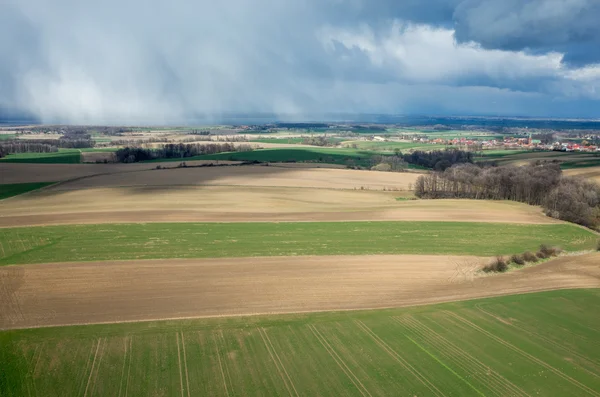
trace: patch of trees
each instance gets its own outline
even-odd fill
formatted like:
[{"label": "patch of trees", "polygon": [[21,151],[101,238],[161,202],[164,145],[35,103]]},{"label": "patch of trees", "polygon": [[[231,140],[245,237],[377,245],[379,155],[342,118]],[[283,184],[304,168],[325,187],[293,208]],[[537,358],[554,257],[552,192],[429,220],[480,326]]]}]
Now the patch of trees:
[{"label": "patch of trees", "polygon": [[323,136],[317,136],[313,137],[307,137],[303,138],[302,143],[302,144],[315,146],[328,147],[335,146],[337,145],[336,141],[332,140]]},{"label": "patch of trees", "polygon": [[461,198],[517,201],[533,205],[541,205],[548,216],[593,228],[600,228],[600,186],[588,180],[580,178],[563,176],[558,162],[537,162],[523,166],[481,167],[471,164],[456,165],[441,172],[436,172],[418,178],[415,184],[415,195],[424,198]]},{"label": "patch of trees", "polygon": [[473,156],[472,152],[455,149],[447,149],[445,150],[436,150],[427,152],[425,151],[415,151],[411,153],[403,155],[403,159],[405,162],[427,168],[433,169],[437,171],[443,171],[456,164],[469,163],[473,163]]},{"label": "patch of trees", "polygon": [[44,153],[57,152],[59,147],[43,143],[31,143],[27,141],[10,141],[9,143],[0,143],[0,157],[3,157],[9,154],[24,153]]},{"label": "patch of trees", "polygon": [[403,160],[401,156],[396,155],[390,156],[376,155],[371,157],[372,170],[381,171],[387,171],[400,172],[405,170],[408,168],[408,164]]},{"label": "patch of trees", "polygon": [[186,144],[180,143],[178,144],[166,144],[156,148],[129,147],[121,148],[115,152],[116,158],[118,162],[127,163],[131,163],[143,161],[159,159],[186,158],[202,155],[215,154],[225,152],[231,152],[252,151],[251,145],[235,145],[231,143],[201,144]]}]

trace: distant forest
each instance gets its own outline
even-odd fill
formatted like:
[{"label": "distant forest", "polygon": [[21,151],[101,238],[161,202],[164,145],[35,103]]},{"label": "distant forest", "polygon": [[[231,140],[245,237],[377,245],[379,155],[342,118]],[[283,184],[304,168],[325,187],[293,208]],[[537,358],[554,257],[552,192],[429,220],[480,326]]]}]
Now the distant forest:
[{"label": "distant forest", "polygon": [[117,150],[115,154],[118,161],[124,163],[132,163],[136,162],[160,159],[168,159],[187,158],[202,155],[213,154],[225,152],[233,152],[252,151],[252,146],[242,144],[235,145],[232,143],[199,144],[185,144],[181,143],[177,144],[168,144],[160,145],[156,148],[128,147]]}]

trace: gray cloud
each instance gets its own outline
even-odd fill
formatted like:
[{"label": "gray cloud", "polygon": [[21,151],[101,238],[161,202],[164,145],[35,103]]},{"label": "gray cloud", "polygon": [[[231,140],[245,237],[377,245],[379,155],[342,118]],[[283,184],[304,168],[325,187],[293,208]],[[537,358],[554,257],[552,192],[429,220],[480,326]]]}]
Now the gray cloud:
[{"label": "gray cloud", "polygon": [[[518,30],[502,8],[491,8],[486,2],[465,0],[402,1],[330,0],[271,0],[175,1],[107,0],[100,2],[73,0],[8,0],[0,6],[0,109],[14,109],[35,114],[44,121],[95,123],[173,123],[203,116],[217,121],[224,112],[266,112],[290,115],[314,115],[336,112],[514,114],[529,109],[532,115],[557,115],[556,109],[593,116],[595,110],[590,104],[600,100],[600,73],[592,66],[569,66],[561,60],[573,51],[596,37],[592,27],[581,26],[579,37],[568,28],[547,38],[542,28],[531,32],[534,23],[525,8],[518,14],[530,30]],[[568,26],[579,22],[574,11]],[[576,0],[562,1],[574,10]],[[550,22],[550,15],[538,20]],[[600,14],[593,6],[588,12]]]},{"label": "gray cloud", "polygon": [[456,38],[462,42],[475,41],[487,48],[514,50],[529,49],[533,51],[559,51],[565,53],[565,61],[579,65],[600,61],[600,2],[596,0],[504,0],[500,1],[480,0],[464,0],[456,8],[453,16],[456,28]]}]

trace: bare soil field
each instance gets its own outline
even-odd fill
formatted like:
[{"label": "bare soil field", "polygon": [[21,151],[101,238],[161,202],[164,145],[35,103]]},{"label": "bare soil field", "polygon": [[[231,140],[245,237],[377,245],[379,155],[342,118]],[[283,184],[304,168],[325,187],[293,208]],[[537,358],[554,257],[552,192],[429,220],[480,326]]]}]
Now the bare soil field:
[{"label": "bare soil field", "polygon": [[[154,163],[116,164],[45,164],[23,163],[0,163],[0,184],[26,183],[41,182],[54,182],[63,181],[95,175],[147,170],[151,170],[156,168],[158,164]],[[185,161],[188,166],[210,164],[237,164],[240,162],[230,161],[197,160],[195,161]],[[160,163],[160,166],[166,168],[176,167],[180,161]]]},{"label": "bare soil field", "polygon": [[535,266],[495,276],[478,276],[477,271],[488,259],[473,257],[410,256],[296,257],[188,260],[127,261],[15,266],[0,269],[1,310],[0,329],[75,324],[152,320],[159,319],[361,309],[405,306],[565,288],[600,288],[600,252],[586,255],[563,257]]},{"label": "bare soil field", "polygon": [[[244,166],[240,167],[223,167],[181,168],[169,170],[158,170],[108,174],[83,179],[63,184],[56,189],[79,189],[103,187],[132,186],[212,185],[259,186],[349,189],[396,190],[409,190],[409,185],[413,185],[419,175],[415,173],[398,173],[336,169],[267,166]],[[149,169],[147,165],[140,170]],[[158,164],[152,164],[153,169]]]},{"label": "bare soil field", "polygon": [[234,186],[149,186],[114,188],[96,188],[65,190],[71,184],[66,184],[0,201],[0,227],[35,225],[62,224],[148,222],[190,222],[313,221],[366,221],[389,220],[434,221],[455,221],[546,224],[559,222],[544,215],[540,208],[508,201],[446,200],[396,200],[402,192],[305,188]]},{"label": "bare soil field", "polygon": [[562,172],[566,175],[573,176],[579,176],[594,180],[598,183],[600,183],[600,167],[584,167],[586,168],[581,168],[569,169]]}]

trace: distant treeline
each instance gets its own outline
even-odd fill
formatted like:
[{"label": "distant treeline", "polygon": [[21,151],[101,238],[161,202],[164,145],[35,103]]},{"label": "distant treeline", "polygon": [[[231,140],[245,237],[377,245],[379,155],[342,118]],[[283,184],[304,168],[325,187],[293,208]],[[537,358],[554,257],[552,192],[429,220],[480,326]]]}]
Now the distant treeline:
[{"label": "distant treeline", "polygon": [[323,136],[315,136],[313,137],[307,137],[303,138],[302,143],[303,144],[308,145],[325,147],[330,146],[336,146],[337,142],[334,140],[327,138]]},{"label": "distant treeline", "polygon": [[166,144],[156,148],[127,147],[117,150],[115,154],[118,162],[129,163],[158,159],[185,158],[203,155],[220,153],[225,152],[231,152],[252,151],[251,145],[235,145],[231,143],[199,144],[186,144],[180,143],[178,144]]},{"label": "distant treeline", "polygon": [[42,153],[57,152],[59,148],[91,148],[95,146],[96,142],[91,139],[91,135],[82,130],[71,129],[63,131],[63,135],[58,139],[28,139],[4,141],[0,144],[0,158],[8,154],[25,153]]},{"label": "distant treeline", "polygon": [[43,153],[58,152],[58,147],[56,146],[43,143],[31,143],[27,141],[12,141],[8,142],[4,142],[0,143],[0,157],[3,157],[9,154],[24,153]]},{"label": "distant treeline", "polygon": [[447,169],[443,172],[435,172],[428,175],[419,177],[415,184],[415,194],[422,198],[459,198],[501,200],[511,200],[534,205],[541,205],[548,216],[593,228],[600,228],[600,186],[590,181],[578,178],[564,176],[557,162],[537,162],[529,165],[520,166],[482,167],[471,164],[460,164]]},{"label": "distant treeline", "polygon": [[448,149],[446,150],[436,150],[427,152],[425,151],[415,151],[411,153],[402,155],[403,160],[408,163],[426,168],[433,169],[437,171],[443,171],[455,164],[469,163],[473,163],[473,156],[472,152],[455,149]]},{"label": "distant treeline", "polygon": [[302,128],[326,128],[330,125],[323,123],[276,123],[275,126],[279,128],[299,129]]}]

